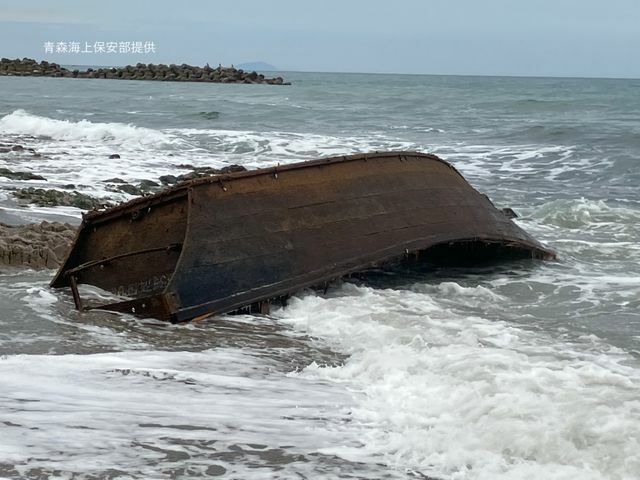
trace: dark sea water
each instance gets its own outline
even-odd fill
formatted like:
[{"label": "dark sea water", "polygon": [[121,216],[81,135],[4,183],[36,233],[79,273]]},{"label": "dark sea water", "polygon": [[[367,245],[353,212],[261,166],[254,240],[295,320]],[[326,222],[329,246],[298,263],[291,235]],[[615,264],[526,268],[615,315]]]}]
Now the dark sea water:
[{"label": "dark sea water", "polygon": [[441,270],[368,283],[342,283],[324,293],[302,292],[268,317],[234,316],[175,326],[103,313],[77,313],[68,292],[51,291],[47,286],[53,272],[0,267],[0,478],[112,479],[201,478],[280,478],[597,479],[640,479],[640,80],[557,79],[288,73],[292,86],[191,84],[44,78],[0,78],[0,141],[37,149],[41,158],[24,151],[0,154],[0,167],[38,173],[48,181],[14,181],[0,177],[1,217],[16,222],[52,218],[79,222],[80,209],[20,207],[11,202],[10,189],[27,185],[59,188],[72,182],[80,192],[122,200],[132,197],[108,191],[104,180],[117,176],[131,182],[188,171],[183,164],[220,167],[234,162],[252,168],[340,154],[381,150],[416,150],[435,153],[454,164],[476,188],[490,196],[497,206],[514,208],[521,226],[559,252],[558,262],[516,263],[472,270]]}]

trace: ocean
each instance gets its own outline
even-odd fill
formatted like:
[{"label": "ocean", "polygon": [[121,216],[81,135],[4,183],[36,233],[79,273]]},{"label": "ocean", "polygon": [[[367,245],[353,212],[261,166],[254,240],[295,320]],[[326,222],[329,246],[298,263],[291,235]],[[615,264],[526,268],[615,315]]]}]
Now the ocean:
[{"label": "ocean", "polygon": [[640,475],[640,80],[284,73],[291,86],[209,84],[42,78],[0,78],[0,143],[20,144],[41,154],[14,152],[0,154],[0,167],[36,173],[48,179],[20,181],[0,177],[0,215],[15,223],[51,219],[79,223],[82,211],[72,207],[25,207],[12,201],[11,189],[27,186],[58,188],[71,184],[80,192],[119,201],[134,197],[109,190],[104,180],[115,177],[134,183],[188,171],[187,165],[221,167],[234,163],[253,168],[329,156],[378,150],[415,150],[434,153],[453,164],[475,188],[488,195],[497,206],[514,208],[521,227],[558,252],[558,261],[513,263],[464,269],[444,269],[334,284],[325,292],[303,291],[267,316],[224,316],[176,326],[114,314],[75,312],[70,293],[47,288],[54,271],[0,266],[0,478],[59,479],[280,478],[633,480]]}]

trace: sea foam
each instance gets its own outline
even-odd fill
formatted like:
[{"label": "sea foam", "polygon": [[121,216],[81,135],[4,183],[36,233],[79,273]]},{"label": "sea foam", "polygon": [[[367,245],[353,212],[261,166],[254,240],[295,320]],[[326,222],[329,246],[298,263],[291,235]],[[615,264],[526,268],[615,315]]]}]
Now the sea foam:
[{"label": "sea foam", "polygon": [[[354,460],[381,454],[389,465],[401,470],[416,471],[439,478],[464,479],[514,479],[531,478],[560,479],[628,479],[640,477],[640,376],[637,369],[627,363],[632,359],[623,352],[609,347],[608,354],[581,344],[560,341],[539,332],[525,330],[499,320],[463,315],[448,303],[440,301],[436,292],[432,295],[400,290],[379,290],[348,285],[327,297],[312,295],[296,299],[279,314],[282,321],[350,356],[343,366],[310,365],[298,376],[344,385],[351,391],[357,405],[352,412],[351,427],[359,430],[365,446],[358,450],[335,446],[322,451]],[[461,297],[487,297],[483,287],[455,289]],[[450,292],[452,284],[442,286]]]},{"label": "sea foam", "polygon": [[61,120],[35,115],[19,109],[0,118],[0,133],[18,135],[28,135],[40,137],[45,137],[56,140],[69,140],[107,143],[115,145],[122,144],[132,144],[149,145],[172,141],[172,138],[156,130],[120,123],[95,123],[84,119],[79,121]]}]

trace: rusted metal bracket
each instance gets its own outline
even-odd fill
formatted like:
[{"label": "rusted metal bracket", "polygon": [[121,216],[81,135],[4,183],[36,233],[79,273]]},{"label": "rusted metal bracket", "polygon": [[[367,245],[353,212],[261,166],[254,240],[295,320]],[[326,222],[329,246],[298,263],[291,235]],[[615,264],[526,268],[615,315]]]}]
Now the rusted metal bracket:
[{"label": "rusted metal bracket", "polygon": [[124,258],[162,251],[177,251],[181,250],[183,243],[175,243],[166,246],[129,252],[98,260],[87,262],[65,272],[65,276],[69,276],[71,279],[75,278],[75,274],[92,267],[107,264],[110,262]]},{"label": "rusted metal bracket", "polygon": [[89,310],[101,310],[126,313],[141,317],[152,317],[169,322],[176,322],[171,313],[179,309],[180,305],[179,300],[174,295],[162,293],[152,296],[103,305],[88,307],[84,309]]},{"label": "rusted metal bracket", "polygon": [[83,307],[81,298],[79,294],[77,283],[77,279],[76,276],[72,275],[70,277],[70,286],[71,288],[75,306],[77,310],[83,310]]}]

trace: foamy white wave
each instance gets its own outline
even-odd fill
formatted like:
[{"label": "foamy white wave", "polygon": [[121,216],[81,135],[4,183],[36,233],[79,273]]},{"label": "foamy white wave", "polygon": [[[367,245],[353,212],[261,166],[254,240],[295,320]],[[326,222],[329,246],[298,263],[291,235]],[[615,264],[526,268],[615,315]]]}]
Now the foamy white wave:
[{"label": "foamy white wave", "polygon": [[[611,205],[603,200],[591,200],[583,198],[577,199],[565,199],[548,202],[536,208],[532,218],[546,223],[568,228],[580,228],[587,226],[594,228],[601,226],[630,226],[635,227],[640,221],[640,210],[628,207]],[[620,230],[615,228],[610,233]]]},{"label": "foamy white wave", "polygon": [[[336,446],[321,451],[354,460],[382,454],[386,463],[398,469],[416,470],[423,474],[452,479],[631,479],[640,477],[640,372],[630,356],[591,337],[588,344],[568,343],[500,321],[466,316],[431,295],[407,291],[379,290],[348,285],[327,298],[312,295],[296,299],[278,314],[282,321],[350,356],[343,366],[311,365],[295,377],[346,385],[357,403],[352,412],[351,428],[358,430],[365,447],[358,449]],[[461,287],[455,292],[463,298],[487,295],[484,291]]]},{"label": "foamy white wave", "polygon": [[113,145],[129,144],[152,145],[159,143],[171,143],[174,139],[156,130],[118,123],[96,123],[85,120],[75,122],[67,120],[59,120],[35,115],[20,109],[0,118],[0,134],[29,135],[40,137],[46,137],[56,140],[63,140],[97,142]]},{"label": "foamy white wave", "polygon": [[[78,322],[69,318],[68,309],[71,305],[60,308],[56,308],[64,295],[56,295],[53,290],[48,287],[51,272],[46,273],[30,271],[21,271],[13,273],[14,277],[0,284],[0,304],[5,305],[12,304],[20,307],[14,312],[4,312],[12,317],[12,321],[23,321],[30,325],[35,319],[43,324],[49,324],[63,327],[68,326],[72,328],[77,341],[81,341],[85,345],[92,344],[111,349],[138,349],[149,348],[149,345],[140,339],[130,339],[125,336],[114,334],[113,329],[87,322]],[[25,344],[24,339],[12,338],[7,342],[13,345]],[[45,340],[44,336],[37,335],[33,342]],[[8,341],[0,339],[0,347]],[[49,340],[56,344],[56,338]]]},{"label": "foamy white wave", "polygon": [[317,452],[334,444],[356,447],[361,442],[352,436],[347,423],[350,398],[341,387],[302,378],[287,377],[276,361],[231,348],[219,348],[202,352],[147,351],[88,355],[34,356],[16,355],[0,357],[0,420],[3,426],[0,448],[0,461],[14,465],[21,478],[63,471],[74,477],[102,475],[108,468],[120,478],[193,478],[225,474],[233,478],[272,478],[272,465],[279,465],[283,478],[316,478],[324,472],[341,471],[342,467],[330,458],[325,463]]},{"label": "foamy white wave", "polygon": [[431,148],[433,152],[454,163],[459,170],[470,180],[479,179],[490,181],[493,186],[499,181],[506,181],[510,184],[523,180],[530,182],[542,181],[546,184],[552,185],[557,181],[561,182],[570,177],[573,181],[579,178],[591,178],[590,175],[597,173],[610,166],[610,161],[601,155],[589,157],[575,154],[577,147],[561,145],[522,144],[512,145],[476,145],[463,142],[454,142],[448,145],[427,145],[422,148]]},{"label": "foamy white wave", "polygon": [[445,133],[445,130],[438,128],[426,126],[414,125],[391,125],[389,128],[392,130],[411,130],[420,132],[425,133]]},{"label": "foamy white wave", "polygon": [[208,151],[216,152],[219,158],[223,158],[229,163],[238,163],[250,168],[262,167],[279,163],[290,163],[303,160],[381,150],[417,150],[419,146],[414,143],[379,135],[353,136],[341,136],[291,132],[271,131],[262,132],[218,129],[169,129],[170,134],[196,140]]},{"label": "foamy white wave", "polygon": [[[184,157],[177,156],[175,163],[189,163],[189,153],[193,148],[171,134],[147,128],[117,123],[95,123],[85,120],[77,122],[40,117],[18,110],[0,119],[0,137],[34,148],[41,155],[33,156],[29,153],[22,153],[6,156],[0,162],[1,166],[14,170],[23,168],[22,164],[28,160],[29,169],[45,177],[48,181],[39,181],[37,186],[44,188],[56,188],[72,184],[77,191],[98,197],[108,198],[115,202],[130,199],[130,195],[110,190],[104,181],[115,176],[134,183],[144,179],[157,181],[160,175],[182,173],[186,169],[176,169],[169,155],[173,149],[184,153]],[[60,208],[32,208],[31,213],[41,212],[45,214],[55,212],[69,213]],[[82,211],[72,208],[71,215],[79,216]],[[20,186],[26,182],[13,181],[11,186]],[[108,158],[116,152],[121,158]]]},{"label": "foamy white wave", "polygon": [[[79,192],[116,201],[130,199],[130,195],[113,191],[103,181],[116,177],[134,183],[144,179],[157,181],[161,175],[179,175],[190,170],[184,164],[219,168],[232,164],[240,164],[250,169],[330,156],[377,150],[405,150],[418,148],[415,144],[374,135],[370,136],[331,136],[307,133],[279,132],[264,132],[217,129],[178,129],[154,130],[137,126],[117,123],[96,123],[85,120],[77,122],[47,118],[17,110],[0,119],[0,135],[10,136],[26,146],[35,148],[42,156],[27,155],[30,169],[46,178],[47,182],[40,182],[44,188],[53,188],[73,184]],[[22,161],[18,154],[2,158],[0,165],[15,170],[13,163]],[[26,182],[15,181],[10,184],[18,186]],[[115,152],[121,158],[108,158]],[[38,209],[46,214],[51,209]],[[79,217],[80,210],[71,213]]]}]

